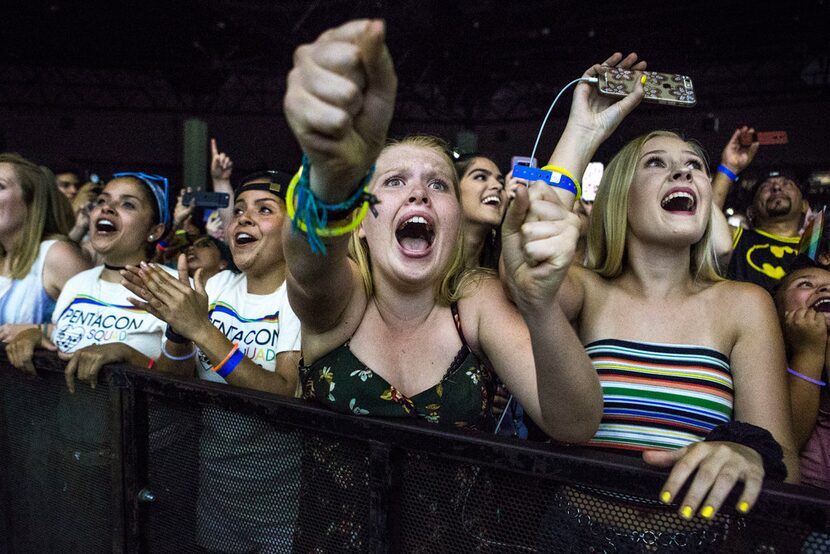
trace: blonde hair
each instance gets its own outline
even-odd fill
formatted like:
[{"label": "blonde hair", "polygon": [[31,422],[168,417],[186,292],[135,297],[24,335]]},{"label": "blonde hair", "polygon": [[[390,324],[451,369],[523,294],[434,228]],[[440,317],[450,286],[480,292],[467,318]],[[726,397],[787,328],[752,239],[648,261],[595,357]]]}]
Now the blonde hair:
[{"label": "blonde hair", "polygon": [[[637,164],[643,147],[649,140],[662,137],[675,138],[683,141],[706,162],[707,157],[702,147],[696,142],[687,140],[678,134],[670,131],[656,130],[630,141],[616,154],[606,169],[596,196],[589,226],[587,245],[587,267],[593,270],[603,277],[612,278],[620,275],[626,262],[626,239],[628,222],[629,194]],[[694,279],[704,281],[719,281],[723,279],[719,274],[717,261],[712,240],[712,224],[710,218],[703,235],[699,241],[691,246],[690,265],[690,273]]]},{"label": "blonde hair", "polygon": [[[400,145],[426,149],[436,153],[446,162],[448,173],[451,177],[455,196],[459,203],[459,229],[454,253],[441,273],[434,287],[436,301],[443,305],[448,305],[458,300],[469,281],[474,277],[474,273],[465,271],[463,238],[464,234],[463,218],[460,211],[460,192],[458,179],[447,143],[439,138],[427,135],[411,135],[396,141],[389,141],[383,150]],[[365,239],[360,239],[356,230],[351,237],[349,245],[349,256],[357,263],[367,297],[373,297],[373,284],[370,251]],[[370,187],[374,186],[374,181]]]},{"label": "blonde hair", "polygon": [[28,274],[39,253],[41,241],[49,239],[66,240],[66,236],[74,223],[74,217],[70,203],[64,195],[60,193],[55,183],[55,177],[49,169],[38,165],[15,153],[0,153],[0,163],[10,164],[21,189],[23,201],[26,206],[27,212],[11,252],[7,252],[0,244],[0,257],[12,256],[9,276],[13,279],[21,279]]}]

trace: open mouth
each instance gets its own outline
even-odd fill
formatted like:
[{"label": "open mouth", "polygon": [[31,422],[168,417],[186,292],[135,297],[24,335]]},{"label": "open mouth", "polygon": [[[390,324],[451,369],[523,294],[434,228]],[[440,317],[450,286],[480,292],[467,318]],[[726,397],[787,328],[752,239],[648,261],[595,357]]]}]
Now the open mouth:
[{"label": "open mouth", "polygon": [[395,233],[398,242],[405,250],[413,252],[426,252],[431,246],[435,236],[432,226],[423,216],[413,216],[401,222]]},{"label": "open mouth", "polygon": [[95,228],[96,232],[103,234],[111,233],[116,231],[117,229],[116,225],[112,221],[108,219],[103,218],[96,221]]},{"label": "open mouth", "polygon": [[822,298],[817,301],[810,307],[817,312],[826,313],[830,313],[830,298]]},{"label": "open mouth", "polygon": [[257,241],[257,239],[247,233],[242,232],[236,234],[234,238],[236,245],[243,246]]},{"label": "open mouth", "polygon": [[696,201],[695,197],[691,192],[684,190],[673,190],[663,198],[661,202],[661,206],[663,209],[672,213],[695,213]]},{"label": "open mouth", "polygon": [[496,207],[500,207],[501,203],[502,203],[501,198],[495,195],[490,195],[482,199],[481,203],[485,205]]}]

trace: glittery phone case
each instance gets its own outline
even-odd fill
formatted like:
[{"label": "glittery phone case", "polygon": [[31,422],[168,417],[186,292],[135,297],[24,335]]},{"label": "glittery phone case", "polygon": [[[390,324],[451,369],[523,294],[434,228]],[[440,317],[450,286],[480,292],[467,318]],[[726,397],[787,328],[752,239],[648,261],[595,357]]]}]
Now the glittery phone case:
[{"label": "glittery phone case", "polygon": [[[690,77],[684,75],[644,71],[647,80],[644,86],[645,92],[644,101],[683,107],[693,107],[696,103],[694,88]],[[633,90],[637,73],[633,70],[618,68],[607,68],[604,74],[599,75],[598,89],[600,93],[607,96],[624,97]]]}]

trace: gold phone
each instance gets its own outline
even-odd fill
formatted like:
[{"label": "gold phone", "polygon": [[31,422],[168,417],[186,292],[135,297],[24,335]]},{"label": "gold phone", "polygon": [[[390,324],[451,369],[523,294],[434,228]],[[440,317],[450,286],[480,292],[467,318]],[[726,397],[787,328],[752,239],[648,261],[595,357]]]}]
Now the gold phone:
[{"label": "gold phone", "polygon": [[[644,85],[645,93],[644,102],[656,103],[689,108],[696,104],[696,98],[692,81],[690,77],[685,75],[644,71],[648,79]],[[597,83],[600,94],[611,97],[624,97],[634,90],[637,74],[634,70],[618,68],[607,68],[604,73],[600,75]]]}]

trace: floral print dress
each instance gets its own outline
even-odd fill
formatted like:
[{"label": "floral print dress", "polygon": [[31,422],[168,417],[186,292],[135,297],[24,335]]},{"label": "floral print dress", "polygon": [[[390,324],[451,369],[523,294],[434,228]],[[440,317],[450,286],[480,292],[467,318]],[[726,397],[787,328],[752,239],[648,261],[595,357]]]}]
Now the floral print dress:
[{"label": "floral print dress", "polygon": [[352,353],[348,342],[307,366],[301,364],[300,373],[303,384],[303,398],[315,400],[324,406],[338,412],[377,417],[417,417],[433,423],[491,431],[493,426],[491,405],[493,397],[494,380],[493,375],[486,365],[469,347],[462,332],[456,303],[451,308],[462,346],[442,379],[430,388],[410,397],[404,395],[382,377],[371,370]]}]

